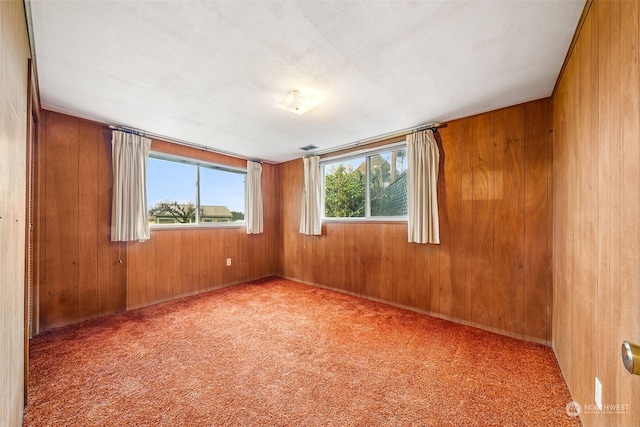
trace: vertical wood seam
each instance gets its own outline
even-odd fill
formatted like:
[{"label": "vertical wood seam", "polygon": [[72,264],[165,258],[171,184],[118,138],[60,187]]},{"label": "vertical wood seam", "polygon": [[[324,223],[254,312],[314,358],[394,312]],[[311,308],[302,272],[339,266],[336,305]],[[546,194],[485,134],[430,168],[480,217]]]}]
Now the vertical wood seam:
[{"label": "vertical wood seam", "polygon": [[496,233],[495,226],[495,212],[496,178],[495,170],[496,164],[496,147],[497,143],[496,138],[496,130],[497,118],[495,112],[492,115],[493,121],[492,130],[493,128],[492,136],[493,142],[492,149],[493,159],[492,163],[493,167],[492,175],[493,181],[493,188],[491,202],[491,225],[492,237],[491,242],[492,246],[491,273],[491,294],[492,296],[491,301],[490,316],[491,314],[490,323],[491,328],[495,326],[495,247],[495,237]]}]

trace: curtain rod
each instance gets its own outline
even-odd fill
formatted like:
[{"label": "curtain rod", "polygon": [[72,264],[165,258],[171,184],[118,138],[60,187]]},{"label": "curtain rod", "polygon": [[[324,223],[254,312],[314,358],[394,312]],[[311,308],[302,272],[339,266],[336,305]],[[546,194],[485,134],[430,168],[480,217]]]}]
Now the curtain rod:
[{"label": "curtain rod", "polygon": [[130,128],[122,127],[124,126],[109,125],[110,129],[119,131],[124,133],[131,134],[143,137],[145,136],[145,133]]},{"label": "curtain rod", "polygon": [[262,163],[262,160],[243,156],[222,150],[216,149],[202,145],[192,143],[158,134],[146,132],[122,126],[109,124],[108,126],[110,129],[145,137],[156,139],[196,149],[240,159],[255,162]]},{"label": "curtain rod", "polygon": [[449,125],[446,123],[437,122],[433,123],[405,129],[364,139],[328,149],[316,151],[314,154],[310,154],[303,157],[310,157],[322,155],[357,147],[378,142],[397,137],[404,136],[421,131],[432,129],[434,131],[440,128],[445,128]]}]

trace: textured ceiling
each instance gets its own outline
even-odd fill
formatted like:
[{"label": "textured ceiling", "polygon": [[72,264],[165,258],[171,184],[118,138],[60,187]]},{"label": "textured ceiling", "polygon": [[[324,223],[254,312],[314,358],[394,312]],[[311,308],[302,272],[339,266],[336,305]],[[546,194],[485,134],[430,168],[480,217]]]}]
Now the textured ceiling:
[{"label": "textured ceiling", "polygon": [[[248,157],[280,163],[303,155],[299,147],[314,144],[321,150],[431,122],[450,120],[551,95],[585,1],[250,1],[61,1],[31,0],[26,3],[30,7],[42,107],[109,124],[118,124]],[[320,105],[302,117],[275,107],[291,90],[312,90],[320,99]]]}]

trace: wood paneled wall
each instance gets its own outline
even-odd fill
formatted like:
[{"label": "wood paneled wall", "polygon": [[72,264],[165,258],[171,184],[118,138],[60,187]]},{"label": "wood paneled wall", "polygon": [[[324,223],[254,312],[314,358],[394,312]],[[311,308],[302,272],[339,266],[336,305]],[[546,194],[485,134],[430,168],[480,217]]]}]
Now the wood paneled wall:
[{"label": "wood paneled wall", "polygon": [[602,383],[602,402],[606,405],[630,405],[619,412],[583,411],[581,418],[585,426],[640,426],[640,377],[627,374],[621,362],[620,349],[623,339],[640,344],[640,142],[640,78],[639,67],[640,17],[638,1],[594,1],[590,6],[553,97],[554,153],[554,222],[553,254],[554,276],[553,347],[574,399],[583,406],[595,404],[595,376]]},{"label": "wood paneled wall", "polygon": [[24,356],[25,306],[25,248],[27,176],[27,131],[28,97],[27,92],[29,47],[24,8],[22,1],[1,1],[0,6],[0,255],[0,426],[22,426],[22,412],[24,404],[25,362]]},{"label": "wood paneled wall", "polygon": [[448,127],[439,131],[443,161],[439,178],[439,206],[441,233],[441,245],[407,244],[407,225],[401,222],[324,222],[322,236],[305,236],[298,233],[303,169],[301,160],[297,160],[277,165],[277,177],[280,184],[282,244],[278,273],[286,277],[415,309],[463,323],[538,342],[550,343],[552,292],[550,273],[551,167],[551,149],[549,131],[549,100],[545,99],[448,123]]},{"label": "wood paneled wall", "polygon": [[[38,170],[39,237],[39,254],[40,326],[43,330],[233,284],[264,277],[273,274],[275,251],[272,246],[276,240],[273,165],[263,165],[263,190],[265,194],[265,234],[248,236],[243,228],[211,228],[154,230],[148,242],[116,243],[110,241],[111,187],[111,131],[104,125],[45,110],[42,114],[37,164]],[[218,154],[154,140],[152,150],[233,166],[246,166],[246,161]],[[232,258],[232,267],[226,267],[226,258]]]},{"label": "wood paneled wall", "polygon": [[37,164],[38,188],[38,216],[35,221],[39,236],[38,283],[40,299],[40,331],[124,310],[126,299],[126,268],[127,252],[125,243],[110,243],[111,179],[110,132],[107,128],[91,122],[60,114],[43,111],[40,123]]}]

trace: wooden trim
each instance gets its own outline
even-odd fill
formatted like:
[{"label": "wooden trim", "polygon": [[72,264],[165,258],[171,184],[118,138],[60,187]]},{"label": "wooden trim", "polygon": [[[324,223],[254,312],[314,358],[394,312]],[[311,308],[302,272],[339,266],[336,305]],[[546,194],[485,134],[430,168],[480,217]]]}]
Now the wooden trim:
[{"label": "wooden trim", "polygon": [[559,83],[564,75],[568,62],[572,54],[578,39],[587,16],[590,10],[594,0],[586,0],[585,5],[577,25],[576,30],[573,37],[558,76],[551,95],[550,98],[555,98],[556,92],[558,88]]},{"label": "wooden trim", "polygon": [[32,330],[29,325],[34,316],[30,315],[35,308],[33,296],[36,292],[36,283],[34,279],[35,263],[34,251],[35,241],[33,223],[34,207],[35,161],[35,144],[37,137],[37,125],[39,114],[37,110],[38,105],[35,101],[34,69],[32,60],[28,59],[27,71],[28,75],[26,121],[27,125],[26,142],[26,175],[25,180],[26,184],[25,211],[25,250],[24,317],[24,402],[25,406],[28,398],[29,360],[29,341]]}]

